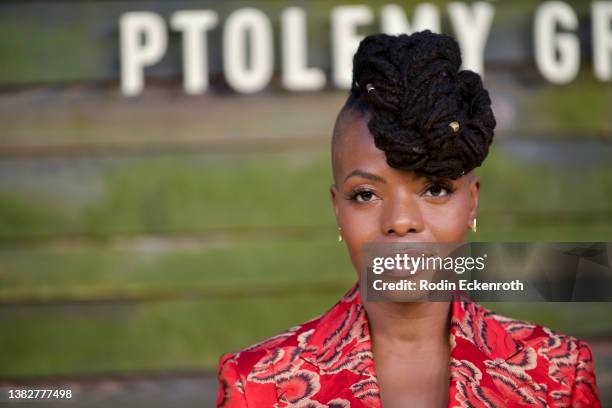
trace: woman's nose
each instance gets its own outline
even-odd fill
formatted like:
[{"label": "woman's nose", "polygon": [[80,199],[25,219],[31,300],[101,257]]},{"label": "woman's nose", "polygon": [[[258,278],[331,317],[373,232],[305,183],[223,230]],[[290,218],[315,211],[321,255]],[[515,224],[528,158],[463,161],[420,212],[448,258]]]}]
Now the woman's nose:
[{"label": "woman's nose", "polygon": [[423,231],[424,225],[422,215],[419,206],[414,197],[410,197],[407,195],[391,201],[387,200],[384,210],[383,218],[381,226],[384,235],[392,235],[403,236],[410,233],[417,233]]}]

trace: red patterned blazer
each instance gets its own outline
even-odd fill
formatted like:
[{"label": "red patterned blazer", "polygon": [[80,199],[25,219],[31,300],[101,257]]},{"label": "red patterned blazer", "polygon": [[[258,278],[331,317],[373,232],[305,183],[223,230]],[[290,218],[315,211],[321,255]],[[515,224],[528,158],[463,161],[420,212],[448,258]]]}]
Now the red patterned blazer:
[{"label": "red patterned blazer", "polygon": [[[357,283],[341,300],[322,316],[233,354],[225,354],[220,358],[218,407],[336,407],[380,407],[381,403],[365,310]],[[452,302],[449,407],[600,407],[592,353],[588,344],[575,338],[554,332],[541,326],[500,316],[473,302],[461,300]]]}]

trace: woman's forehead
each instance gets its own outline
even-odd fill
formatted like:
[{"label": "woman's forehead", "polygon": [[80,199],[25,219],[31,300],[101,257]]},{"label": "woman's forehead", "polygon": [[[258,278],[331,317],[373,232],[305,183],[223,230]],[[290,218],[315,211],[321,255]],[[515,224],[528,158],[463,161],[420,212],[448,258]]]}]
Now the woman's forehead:
[{"label": "woman's forehead", "polygon": [[371,171],[373,166],[382,170],[389,167],[386,161],[386,157],[384,152],[376,147],[373,137],[369,130],[367,125],[369,118],[364,115],[348,115],[341,119],[343,123],[338,126],[339,130],[334,143],[334,150],[333,154],[334,168],[338,177],[342,177],[343,174],[347,174],[357,167],[369,167]]}]

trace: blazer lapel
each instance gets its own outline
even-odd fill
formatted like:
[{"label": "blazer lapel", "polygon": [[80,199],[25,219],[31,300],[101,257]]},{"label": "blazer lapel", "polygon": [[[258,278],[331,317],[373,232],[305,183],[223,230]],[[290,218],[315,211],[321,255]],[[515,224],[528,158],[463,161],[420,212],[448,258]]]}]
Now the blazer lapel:
[{"label": "blazer lapel", "polygon": [[[352,395],[362,403],[364,407],[381,407],[379,387],[376,376],[368,324],[364,307],[361,301],[358,283],[347,292],[343,298],[322,317],[316,326],[304,334],[299,345],[302,350],[300,357],[317,368],[321,377],[321,390],[327,388],[331,394],[339,393],[344,390],[350,389]],[[327,382],[324,388],[323,380]]]},{"label": "blazer lapel", "polygon": [[506,328],[501,325],[489,312],[476,303],[469,301],[461,300],[452,302],[452,309],[450,339],[451,344],[450,367],[451,384],[449,390],[449,407],[464,406],[473,406],[476,401],[482,402],[482,406],[494,407],[499,406],[505,406],[505,400],[492,377],[507,360],[519,354],[523,347],[522,343],[514,339]]}]

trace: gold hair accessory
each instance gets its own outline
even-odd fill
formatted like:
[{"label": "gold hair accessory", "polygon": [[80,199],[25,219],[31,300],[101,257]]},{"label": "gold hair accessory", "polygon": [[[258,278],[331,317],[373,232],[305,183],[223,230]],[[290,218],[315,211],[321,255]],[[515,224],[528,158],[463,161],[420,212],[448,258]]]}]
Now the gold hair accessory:
[{"label": "gold hair accessory", "polygon": [[369,84],[366,84],[366,89],[367,93],[369,93],[374,90],[375,90],[375,88],[371,83],[367,83]]},{"label": "gold hair accessory", "polygon": [[471,229],[473,233],[477,232],[477,220],[475,217],[471,226]]},{"label": "gold hair accessory", "polygon": [[[338,237],[338,241],[341,242],[343,239],[341,233],[339,233]],[[338,227],[338,230],[341,231],[341,227]]]},{"label": "gold hair accessory", "polygon": [[449,127],[451,127],[454,133],[457,133],[459,131],[460,127],[459,123],[456,121],[452,121],[454,122],[449,123]]}]

